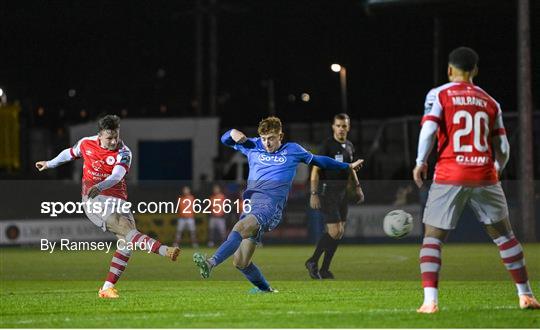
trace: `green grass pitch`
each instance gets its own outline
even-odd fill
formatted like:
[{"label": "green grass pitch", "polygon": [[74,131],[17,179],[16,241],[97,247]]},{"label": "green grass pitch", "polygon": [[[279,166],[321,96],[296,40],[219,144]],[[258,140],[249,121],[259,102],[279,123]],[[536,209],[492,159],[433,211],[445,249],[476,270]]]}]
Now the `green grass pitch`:
[{"label": "green grass pitch", "polygon": [[[397,328],[482,327],[540,328],[540,311],[520,310],[513,283],[500,261],[496,247],[491,244],[448,244],[443,249],[443,264],[440,287],[440,312],[435,315],[418,315],[415,311],[422,301],[418,261],[419,245],[357,245],[339,246],[332,268],[338,280],[316,281],[309,279],[303,264],[312,251],[312,247],[302,246],[263,247],[256,252],[255,261],[279,293],[251,295],[247,293],[251,286],[228,260],[215,270],[209,280],[201,280],[191,260],[192,249],[185,249],[178,263],[173,263],[161,257],[140,252],[135,253],[117,286],[121,296],[118,300],[101,300],[97,298],[97,290],[106,275],[111,256],[103,252],[55,252],[51,254],[34,249],[5,248],[0,251],[0,327],[34,328],[39,327],[84,327],[221,328],[288,328],[292,327],[323,328],[393,327]],[[540,295],[540,244],[525,244],[525,253],[533,289]]]}]

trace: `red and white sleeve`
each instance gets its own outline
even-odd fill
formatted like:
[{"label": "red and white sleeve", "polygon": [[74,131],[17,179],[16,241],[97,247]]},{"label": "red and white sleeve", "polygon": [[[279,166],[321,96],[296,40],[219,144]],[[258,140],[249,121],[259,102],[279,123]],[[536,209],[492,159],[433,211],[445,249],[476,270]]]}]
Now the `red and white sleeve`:
[{"label": "red and white sleeve", "polygon": [[70,154],[73,159],[77,159],[82,157],[81,148],[82,142],[86,139],[82,138],[84,139],[79,140],[74,146],[70,148]]},{"label": "red and white sleeve", "polygon": [[123,147],[119,152],[117,156],[116,163],[116,165],[122,166],[125,170],[127,172],[129,172],[130,166],[131,166],[132,154],[129,148],[125,147]]},{"label": "red and white sleeve", "polygon": [[442,116],[443,109],[439,99],[439,89],[431,89],[427,95],[424,106],[424,116],[422,117],[421,126],[427,121],[432,121],[438,124],[440,124]]},{"label": "red and white sleeve", "polygon": [[506,131],[504,127],[503,121],[501,108],[500,107],[497,103],[498,111],[493,128],[492,134],[493,136],[506,135]]},{"label": "red and white sleeve", "polygon": [[498,103],[497,105],[498,109],[498,113],[493,127],[492,136],[493,136],[492,143],[493,151],[494,149],[495,159],[494,166],[499,173],[504,169],[508,162],[510,154],[510,147],[509,142],[506,135],[506,131],[504,127],[502,116],[502,112]]}]

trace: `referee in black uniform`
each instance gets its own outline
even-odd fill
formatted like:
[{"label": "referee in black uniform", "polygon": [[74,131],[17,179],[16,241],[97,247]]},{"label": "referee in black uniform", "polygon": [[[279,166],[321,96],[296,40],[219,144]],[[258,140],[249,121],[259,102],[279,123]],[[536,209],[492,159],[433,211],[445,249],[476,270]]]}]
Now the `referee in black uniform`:
[{"label": "referee in black uniform", "polygon": [[[355,192],[359,203],[363,202],[364,195],[355,171],[345,170],[325,170],[313,165],[311,173],[311,187],[310,206],[314,209],[321,209],[326,226],[326,231],[318,242],[313,255],[304,263],[312,279],[333,279],[334,275],[329,269],[333,256],[344,233],[344,227],[348,210],[346,194],[348,181],[351,180],[355,187]],[[349,163],[353,162],[354,152],[354,145],[346,139],[350,128],[350,117],[346,114],[342,113],[334,116],[332,127],[333,136],[324,141],[318,154],[330,157],[336,160]],[[318,263],[323,252],[325,253],[322,265],[319,271]],[[323,185],[318,185],[320,180]]]}]

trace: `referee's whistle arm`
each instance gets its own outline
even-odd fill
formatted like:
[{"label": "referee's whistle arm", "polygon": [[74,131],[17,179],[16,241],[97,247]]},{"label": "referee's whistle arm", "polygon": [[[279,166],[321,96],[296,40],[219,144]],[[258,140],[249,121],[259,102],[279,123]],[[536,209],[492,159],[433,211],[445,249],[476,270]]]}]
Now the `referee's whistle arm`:
[{"label": "referee's whistle arm", "polygon": [[359,159],[355,161],[356,162],[351,163],[351,168],[356,171],[358,171],[363,165],[364,160],[363,159]]}]

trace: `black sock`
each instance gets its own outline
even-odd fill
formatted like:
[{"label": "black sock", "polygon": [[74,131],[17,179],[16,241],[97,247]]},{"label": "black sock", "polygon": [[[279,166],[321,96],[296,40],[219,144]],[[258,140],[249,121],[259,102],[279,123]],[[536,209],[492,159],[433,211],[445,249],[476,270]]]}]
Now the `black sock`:
[{"label": "black sock", "polygon": [[328,233],[324,233],[321,237],[318,242],[315,250],[312,257],[310,259],[315,262],[318,263],[319,259],[322,254],[327,248],[330,242],[330,240],[334,240],[329,235]]},{"label": "black sock", "polygon": [[328,271],[330,267],[330,264],[337,248],[340,240],[338,239],[334,239],[329,236],[330,240],[329,241],[326,250],[325,248],[325,253],[323,261],[321,268],[321,271]]}]

